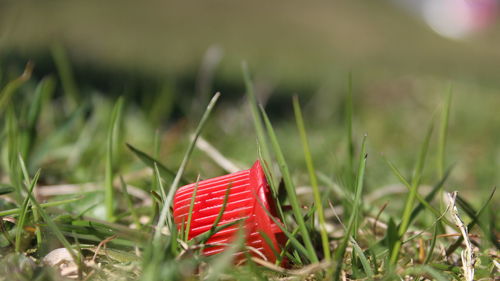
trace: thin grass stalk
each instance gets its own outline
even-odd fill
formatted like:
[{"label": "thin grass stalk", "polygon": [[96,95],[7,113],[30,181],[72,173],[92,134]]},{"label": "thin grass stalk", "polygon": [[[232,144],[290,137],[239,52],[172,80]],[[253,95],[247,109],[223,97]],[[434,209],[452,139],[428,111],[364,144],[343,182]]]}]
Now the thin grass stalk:
[{"label": "thin grass stalk", "polygon": [[389,264],[393,266],[397,263],[404,235],[408,229],[414,204],[417,197],[418,191],[418,187],[421,181],[421,177],[430,141],[433,130],[433,122],[431,122],[425,138],[421,148],[417,162],[415,166],[414,172],[412,177],[411,186],[407,199],[404,206],[404,209],[400,226],[398,230],[398,239],[395,243],[391,253],[390,258]]},{"label": "thin grass stalk", "polygon": [[[412,185],[407,181],[396,166],[392,162],[387,159],[384,159],[389,166],[394,174],[400,181],[409,191],[412,189]],[[427,201],[433,200],[427,195],[424,199],[418,192],[415,197],[422,205],[430,211],[437,217],[441,216],[440,212]],[[441,219],[449,226],[457,231],[459,230],[454,223],[445,218]],[[412,212],[411,217],[415,217],[421,209],[418,205]],[[447,173],[443,179],[438,183],[436,187],[440,188],[443,184],[449,173]],[[411,218],[410,220],[411,223]]]},{"label": "thin grass stalk", "polygon": [[22,190],[22,176],[19,170],[19,162],[17,158],[17,154],[19,150],[19,127],[17,119],[14,111],[14,107],[8,107],[6,111],[5,125],[7,138],[7,158],[9,165],[9,177],[10,181],[14,187],[15,191],[16,200],[20,205],[24,200]]},{"label": "thin grass stalk", "polygon": [[[295,236],[300,230],[300,226],[296,228],[293,232],[289,232],[286,228],[287,227],[282,226],[282,223],[277,220],[264,206],[261,200],[257,197],[257,201],[261,206],[266,213],[269,218],[280,228],[288,239],[288,240],[285,244],[284,250],[288,245],[290,243],[300,252],[305,256],[308,257],[310,254],[308,250],[299,242]],[[280,258],[282,258],[282,255],[280,255]]]},{"label": "thin grass stalk", "polygon": [[[29,204],[30,198],[29,196],[26,196],[24,200],[20,209],[20,210],[19,218],[16,225],[15,246],[15,251],[19,253],[21,252],[21,241],[22,243],[21,237],[24,231],[24,227],[28,211]],[[27,192],[30,194],[32,193],[35,186],[35,183],[38,178],[39,172],[35,177],[34,181],[32,182],[27,181],[26,184],[30,186]]]},{"label": "thin grass stalk", "polygon": [[[42,218],[59,241],[66,249],[70,254],[75,261],[76,261],[77,265],[80,265],[79,259],[79,255],[77,255],[69,242],[53,221],[47,214],[43,209],[39,203],[38,203],[31,192],[30,194],[26,188],[27,195],[31,201],[39,211]],[[34,177],[31,184],[35,186],[40,174],[40,170],[38,170]]]},{"label": "thin grass stalk", "polygon": [[[42,234],[39,226],[40,224],[39,212],[36,206],[35,205],[32,209],[33,213],[33,217],[35,225],[35,233],[37,244],[37,249],[40,249],[42,245],[43,240],[42,238]],[[29,192],[32,193],[34,189],[35,185],[31,182],[28,171],[25,165],[25,161],[20,161],[20,167],[25,180],[26,181],[26,185],[30,186]],[[21,218],[25,219],[27,211],[29,210],[25,209],[21,214]],[[16,233],[16,246],[18,246],[17,234],[20,234],[18,233],[20,232]],[[18,159],[23,159],[21,153],[19,153],[18,157],[20,158]],[[29,206],[29,201],[28,204],[24,207],[28,208]],[[30,197],[26,197],[27,202],[29,198]],[[24,222],[20,224],[24,226]]]},{"label": "thin grass stalk", "polygon": [[238,227],[238,230],[235,235],[235,239],[232,242],[227,249],[215,258],[211,263],[211,269],[209,272],[202,280],[209,281],[213,281],[220,280],[224,272],[229,268],[233,266],[231,261],[234,260],[234,256],[243,246],[245,242],[245,231],[243,225],[240,224],[240,227]]},{"label": "thin grass stalk", "polygon": [[356,183],[355,198],[353,204],[353,209],[350,215],[347,228],[340,244],[334,256],[334,260],[337,262],[334,274],[334,280],[340,280],[340,275],[342,270],[344,258],[347,246],[350,240],[354,235],[357,228],[356,224],[358,223],[358,217],[361,207],[361,197],[363,190],[364,175],[365,173],[367,156],[366,153],[366,134],[363,138],[359,163]]},{"label": "thin grass stalk", "polygon": [[43,241],[42,233],[39,225],[41,220],[38,212],[36,208],[33,208],[33,218],[35,225],[35,234],[37,246],[36,247],[38,250],[41,249]]},{"label": "thin grass stalk", "polygon": [[[57,201],[50,202],[44,203],[42,203],[39,205],[43,208],[53,207],[62,205],[75,202],[80,200],[83,198],[81,197],[77,197],[79,198],[75,198]],[[17,215],[21,212],[22,208],[14,208],[16,209],[12,209],[0,211],[0,217],[6,216]]]},{"label": "thin grass stalk", "polygon": [[[280,188],[275,185],[277,185],[275,179],[274,181],[274,176],[269,165],[273,165],[270,163],[262,162],[262,167],[266,176],[266,178],[271,187],[272,190],[277,190]],[[279,202],[278,194],[276,194],[274,198],[277,202],[276,206],[277,212],[277,214],[281,220],[284,226],[287,227],[287,224],[282,206]],[[258,151],[259,159],[263,159],[262,152],[260,148],[260,144],[258,144]]]},{"label": "thin grass stalk", "polygon": [[424,261],[424,264],[428,264],[431,260],[433,255],[437,240],[438,228],[438,224],[436,224],[434,228],[433,235],[431,239],[431,243],[429,248],[428,253]]},{"label": "thin grass stalk", "polygon": [[120,97],[116,103],[113,109],[108,129],[107,141],[107,145],[105,173],[105,200],[106,218],[108,221],[112,221],[115,219],[114,214],[114,205],[115,201],[113,185],[114,174],[113,163],[113,157],[114,137],[116,134],[116,130],[118,130],[122,110],[124,101],[123,97]]},{"label": "thin grass stalk", "polygon": [[439,133],[439,142],[437,156],[438,178],[442,178],[444,176],[445,166],[445,153],[447,138],[447,134],[449,123],[449,117],[452,98],[452,85],[450,84],[448,91],[447,97],[442,111],[441,118]]},{"label": "thin grass stalk", "polygon": [[[212,236],[216,233],[216,230],[224,214],[227,204],[229,197],[232,184],[229,184],[226,190],[223,198],[223,202],[218,214],[211,227],[205,234],[206,235],[206,239],[205,241],[201,241],[201,243],[206,244],[206,241]],[[204,247],[203,245],[202,250]]]},{"label": "thin grass stalk", "polygon": [[155,241],[159,239],[161,234],[161,230],[165,225],[167,223],[167,219],[170,219],[170,206],[172,202],[173,197],[187,165],[190,157],[194,149],[196,142],[202,131],[216,103],[220,96],[220,94],[218,91],[211,100],[206,109],[197,127],[193,138],[184,156],[180,166],[172,183],[161,211],[160,213],[160,217],[158,221],[154,237],[155,237]]},{"label": "thin grass stalk", "polygon": [[366,140],[367,136],[365,134],[362,141],[361,151],[358,170],[355,184],[355,193],[354,204],[353,204],[356,215],[354,218],[355,219],[353,232],[352,234],[355,239],[357,238],[357,231],[359,224],[359,215],[362,211],[363,207],[362,206],[363,184],[366,167],[367,156],[366,151]]},{"label": "thin grass stalk", "polygon": [[350,241],[353,246],[353,249],[356,254],[359,258],[360,260],[366,275],[367,275],[368,279],[373,279],[374,274],[369,262],[359,245],[355,239],[351,237]]},{"label": "thin grass stalk", "polygon": [[[135,147],[130,144],[126,143],[127,147],[146,165],[154,170],[156,165],[162,178],[166,180],[173,180],[175,177],[176,173],[164,166],[157,158],[149,156],[149,155]],[[183,184],[188,184],[188,180],[187,182],[186,179],[181,178],[180,183]],[[157,188],[156,183],[154,182],[152,190],[158,189]]]},{"label": "thin grass stalk", "polygon": [[261,108],[262,115],[271,141],[271,143],[279,165],[287,193],[287,196],[290,202],[295,219],[300,229],[300,232],[304,241],[305,246],[308,252],[308,257],[310,261],[314,263],[319,262],[303,217],[300,205],[296,195],[295,186],[292,180],[287,164],[273,128],[271,123],[267,115],[262,107]]},{"label": "thin grass stalk", "polygon": [[127,205],[130,210],[131,215],[134,223],[139,230],[141,228],[141,224],[139,218],[139,216],[133,204],[132,198],[128,192],[127,184],[126,184],[124,179],[123,176],[119,175],[121,187],[126,200]]},{"label": "thin grass stalk", "polygon": [[293,100],[293,104],[295,115],[296,122],[301,139],[306,163],[312,188],[319,221],[321,239],[322,241],[323,253],[326,261],[329,262],[331,261],[331,256],[328,236],[327,232],[323,206],[319,189],[313,161],[310,151],[307,135],[299,102],[298,96],[294,96]]},{"label": "thin grass stalk", "polygon": [[[437,153],[437,172],[439,178],[443,178],[445,171],[445,156],[447,140],[447,134],[449,123],[449,117],[452,99],[452,85],[450,82],[447,95],[441,114],[440,126],[439,131]],[[440,202],[440,208],[442,209],[446,202],[442,202],[445,197],[442,188],[439,193],[441,199]],[[456,227],[455,225],[452,226]]]},{"label": "thin grass stalk", "polygon": [[200,179],[200,175],[198,175],[197,178],[194,188],[193,193],[191,198],[189,207],[188,218],[186,223],[186,227],[184,237],[184,241],[187,241],[189,237],[189,234],[191,227],[192,216],[194,208],[196,196],[197,194],[198,186]]},{"label": "thin grass stalk", "polygon": [[19,165],[25,172],[24,174],[26,183],[31,182],[29,189],[23,185],[23,187],[27,193],[27,195],[32,204],[38,209],[41,216],[55,236],[60,241],[76,262],[78,266],[81,266],[79,255],[77,255],[69,242],[65,237],[57,226],[53,221],[47,214],[38,202],[30,190],[32,191],[37,182],[40,175],[40,168],[36,173],[32,180],[26,172],[25,164],[23,159],[19,154]]},{"label": "thin grass stalk", "polygon": [[[253,85],[248,68],[247,62],[242,62],[242,70],[246,89],[247,95],[247,99],[250,108],[257,137],[258,145],[261,151],[261,155],[263,156],[264,164],[271,165],[271,156],[269,147],[267,141],[263,123],[262,119],[259,112],[259,108],[256,96]],[[278,193],[278,190],[273,188],[277,185],[271,184],[273,195],[276,197]]]},{"label": "thin grass stalk", "polygon": [[236,219],[236,220],[220,225],[216,226],[213,231],[213,233],[211,233],[207,231],[195,237],[188,241],[187,240],[187,245],[189,246],[193,246],[198,244],[202,244],[204,243],[214,234],[219,232],[227,228],[231,227],[244,221],[246,220],[244,219]]},{"label": "thin grass stalk", "polygon": [[352,73],[349,73],[348,78],[348,90],[346,98],[345,109],[346,131],[347,138],[348,168],[348,177],[347,177],[349,188],[352,188],[354,173],[354,145],[352,129],[353,106],[352,79]]},{"label": "thin grass stalk", "polygon": [[163,184],[160,182],[162,182],[162,178],[160,172],[158,162],[154,162],[154,171],[153,184],[154,182],[153,188],[156,188],[161,196],[162,202],[166,202],[167,195],[164,188]]},{"label": "thin grass stalk", "polygon": [[25,120],[25,124],[21,130],[20,135],[20,148],[19,150],[25,159],[30,156],[33,149],[33,146],[38,136],[38,132],[37,127],[38,121],[44,102],[47,98],[51,96],[55,88],[55,83],[53,78],[49,76],[41,80],[38,84],[33,95],[28,111],[24,115]]},{"label": "thin grass stalk", "polygon": [[63,45],[59,43],[56,43],[51,46],[51,53],[59,75],[66,99],[67,106],[69,106],[69,110],[73,110],[77,106],[78,102],[78,98],[81,96],[79,92],[75,81],[72,67],[68,57],[67,52]]},{"label": "thin grass stalk", "polygon": [[8,109],[12,97],[16,90],[30,79],[33,69],[34,65],[32,61],[28,61],[22,74],[17,78],[7,83],[4,87],[0,92],[0,115],[6,107]]},{"label": "thin grass stalk", "polygon": [[[155,133],[153,145],[153,154],[152,158],[154,159],[158,159],[159,157],[160,142],[159,135],[159,130],[156,130]],[[158,164],[159,163],[153,160],[152,162],[153,166],[154,173],[151,188],[153,190],[158,190],[158,176],[161,174],[155,170],[159,170]],[[162,189],[159,194],[163,194],[166,192]],[[165,200],[166,198],[166,193],[164,196],[162,195],[162,199]]]}]

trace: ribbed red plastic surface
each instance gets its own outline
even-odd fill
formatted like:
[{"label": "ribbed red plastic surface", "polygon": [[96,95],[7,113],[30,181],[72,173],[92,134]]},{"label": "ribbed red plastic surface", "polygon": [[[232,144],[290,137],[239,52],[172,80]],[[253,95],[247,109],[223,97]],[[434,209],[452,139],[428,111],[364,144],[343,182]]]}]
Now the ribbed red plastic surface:
[{"label": "ribbed red plastic surface", "polygon": [[[230,189],[224,213],[218,225],[222,225],[243,218],[246,232],[246,245],[255,248],[266,257],[268,261],[275,262],[277,258],[275,252],[280,253],[284,236],[281,230],[271,219],[268,214],[276,215],[274,205],[270,195],[270,191],[263,170],[258,160],[251,169],[198,182],[197,189],[188,238],[191,239],[209,230],[212,226],[222,207],[226,190]],[[191,200],[196,182],[179,188],[174,199],[174,220],[179,229],[185,229]],[[206,247],[203,254],[212,255],[221,252],[234,239],[238,226],[234,225],[219,232],[208,239],[207,243],[214,246]],[[262,233],[269,237],[270,243],[266,241]],[[259,255],[250,251],[255,257]]]}]

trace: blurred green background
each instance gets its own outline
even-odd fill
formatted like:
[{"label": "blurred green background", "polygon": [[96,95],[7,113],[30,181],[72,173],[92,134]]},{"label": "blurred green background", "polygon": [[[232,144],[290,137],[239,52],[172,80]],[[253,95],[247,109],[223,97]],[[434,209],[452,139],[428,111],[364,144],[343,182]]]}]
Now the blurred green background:
[{"label": "blurred green background", "polygon": [[[69,61],[77,101],[92,100],[92,104],[109,107],[117,96],[124,95],[128,104],[125,142],[132,142],[150,153],[155,129],[163,128],[162,159],[171,167],[177,167],[187,139],[211,94],[216,91],[222,91],[222,99],[205,135],[206,139],[231,159],[247,168],[257,157],[256,142],[251,119],[245,101],[241,66],[242,60],[248,63],[259,95],[275,124],[289,161],[295,171],[306,171],[291,108],[291,94],[300,95],[318,170],[335,177],[345,160],[344,105],[349,72],[353,77],[355,139],[359,140],[366,132],[369,140],[368,190],[373,190],[397,182],[381,155],[393,160],[408,176],[429,122],[441,109],[449,84],[454,86],[446,164],[455,166],[448,189],[458,189],[478,200],[485,198],[489,189],[500,182],[500,95],[500,30],[498,22],[481,31],[459,40],[446,38],[432,31],[417,14],[394,1],[297,1],[278,2],[258,1],[148,1],[139,3],[131,1],[2,1],[0,5],[0,64],[2,84],[19,75],[28,59],[35,63],[34,76],[39,78],[58,73],[57,61]],[[96,152],[88,147],[70,168],[76,168],[63,181],[83,182],[101,178],[100,165],[90,167]],[[223,173],[203,153],[197,152],[188,172],[193,178],[198,172],[207,177]],[[431,151],[427,171],[428,184],[435,182],[435,151]],[[131,170],[137,167],[129,163],[134,158],[123,148],[122,168]],[[58,83],[55,99],[69,89]],[[73,148],[78,137],[70,135],[65,144]],[[71,114],[66,108],[60,108],[63,119]],[[86,138],[100,139],[89,132]]]}]

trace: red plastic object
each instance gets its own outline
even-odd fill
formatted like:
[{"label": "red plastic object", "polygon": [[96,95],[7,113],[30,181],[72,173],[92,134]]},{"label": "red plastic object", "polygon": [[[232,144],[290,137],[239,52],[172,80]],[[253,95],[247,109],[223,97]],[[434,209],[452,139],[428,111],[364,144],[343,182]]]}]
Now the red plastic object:
[{"label": "red plastic object", "polygon": [[[246,232],[246,245],[257,250],[266,257],[269,262],[276,262],[276,256],[281,250],[285,237],[281,230],[271,219],[268,214],[276,217],[275,206],[270,194],[270,190],[263,171],[258,160],[251,169],[198,182],[197,189],[188,238],[191,239],[209,230],[212,226],[218,215],[223,204],[225,194],[228,188],[230,189],[225,209],[221,219],[218,225],[223,225],[239,219],[244,219],[244,228]],[[186,229],[190,204],[196,182],[179,188],[175,195],[174,202],[174,220],[179,229]],[[233,240],[238,229],[238,225],[234,225],[218,232],[208,239],[207,244],[212,245],[204,249],[204,255],[212,255],[223,251],[226,246]],[[254,256],[262,258],[257,252],[249,251]],[[271,243],[266,242],[266,235]],[[243,256],[239,252],[240,260]]]}]

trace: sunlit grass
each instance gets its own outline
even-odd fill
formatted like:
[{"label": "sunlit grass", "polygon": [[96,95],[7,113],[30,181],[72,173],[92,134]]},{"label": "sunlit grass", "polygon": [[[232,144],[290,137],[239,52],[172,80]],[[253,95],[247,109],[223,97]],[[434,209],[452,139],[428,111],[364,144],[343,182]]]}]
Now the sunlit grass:
[{"label": "sunlit grass", "polygon": [[[83,96],[86,89],[77,87],[64,55],[55,54],[63,85],[55,87],[54,78],[30,79],[30,64],[23,75],[0,84],[0,113],[3,118],[0,142],[2,152],[0,198],[0,262],[0,271],[14,280],[54,279],[57,274],[65,274],[58,265],[51,272],[43,261],[53,249],[65,248],[75,268],[74,277],[81,280],[217,280],[221,279],[248,280],[279,280],[291,277],[301,280],[314,277],[321,280],[390,280],[411,277],[444,280],[460,280],[462,272],[458,262],[462,239],[456,225],[448,219],[440,195],[454,189],[449,182],[455,171],[448,154],[460,139],[448,136],[455,105],[451,106],[451,93],[444,96],[437,141],[431,136],[436,122],[431,116],[424,120],[429,124],[411,132],[423,140],[420,149],[402,150],[403,144],[392,143],[393,150],[381,157],[362,127],[363,108],[356,105],[362,97],[352,91],[353,79],[349,76],[347,94],[342,97],[340,120],[318,125],[309,102],[283,98],[295,116],[277,117],[256,92],[247,67],[243,65],[243,81],[247,94],[242,105],[226,102],[223,94],[215,94],[201,117],[190,115],[189,108],[180,111],[189,122],[155,130],[144,116],[131,100],[102,98],[99,94],[87,99]],[[180,229],[172,222],[171,207],[174,194],[180,185],[196,182],[222,173],[216,166],[217,159],[210,159],[196,150],[196,141],[203,133],[221,152],[242,151],[227,156],[239,164],[261,158],[278,210],[278,218],[270,217],[286,236],[284,249],[275,249],[279,258],[275,265],[248,255],[246,262],[237,266],[232,263],[232,255],[243,248],[244,234],[240,233],[224,253],[209,258],[201,254],[208,240],[214,233],[239,224],[239,220],[224,225],[221,220],[229,192],[225,194],[223,204],[210,230],[188,241],[197,187],[191,197],[187,224]],[[487,186],[475,197],[458,194],[457,204],[470,231],[481,263],[476,265],[476,278],[488,278],[497,274],[491,253],[499,248],[493,210],[495,191]],[[57,89],[74,93],[55,98],[52,93]],[[410,178],[407,165],[416,154],[416,159]],[[24,258],[34,259],[27,269],[22,262]],[[377,186],[381,174],[388,186]],[[58,115],[52,112],[61,104],[64,108]],[[232,112],[228,107],[244,107]],[[236,138],[229,147],[229,138]]]}]

